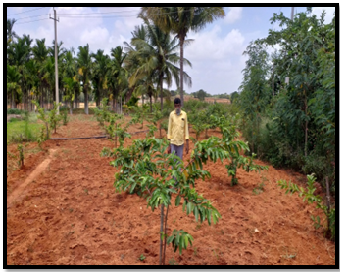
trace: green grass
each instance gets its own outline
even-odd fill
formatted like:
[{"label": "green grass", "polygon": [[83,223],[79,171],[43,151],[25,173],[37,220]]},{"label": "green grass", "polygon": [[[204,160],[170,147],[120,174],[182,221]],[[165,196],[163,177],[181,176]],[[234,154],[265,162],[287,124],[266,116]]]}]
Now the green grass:
[{"label": "green grass", "polygon": [[41,127],[43,127],[43,124],[39,124],[34,121],[33,121],[37,117],[30,117],[29,119],[30,121],[28,122],[27,131],[25,135],[25,122],[24,120],[12,119],[12,121],[8,123],[7,124],[7,139],[11,142],[20,142],[22,136],[22,139],[29,141],[36,141],[39,135]]}]

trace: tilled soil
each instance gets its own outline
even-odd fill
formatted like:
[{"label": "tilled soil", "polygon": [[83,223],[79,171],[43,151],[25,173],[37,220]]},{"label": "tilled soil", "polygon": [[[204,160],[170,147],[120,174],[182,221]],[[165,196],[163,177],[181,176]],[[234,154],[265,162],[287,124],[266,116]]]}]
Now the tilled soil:
[{"label": "tilled soil", "polygon": [[[16,160],[7,156],[7,265],[157,265],[159,261],[160,210],[151,211],[144,200],[135,195],[116,192],[113,186],[116,169],[108,164],[113,159],[100,157],[100,151],[105,147],[114,147],[115,143],[108,139],[85,139],[81,140],[48,140],[42,144],[44,151],[40,151],[35,142],[28,145],[24,169],[17,169]],[[180,206],[170,206],[168,224],[171,231],[183,229],[194,237],[193,245],[179,255],[178,251],[174,253],[171,246],[167,247],[166,264],[198,265],[335,265],[335,244],[323,237],[322,228],[315,230],[310,215],[323,215],[314,205],[309,205],[296,195],[286,195],[285,191],[278,187],[276,181],[280,179],[290,180],[300,186],[306,184],[306,177],[299,173],[283,170],[277,170],[270,166],[268,171],[254,172],[247,172],[241,169],[237,169],[238,185],[231,188],[227,172],[222,163],[209,162],[203,169],[210,171],[212,178],[206,181],[198,180],[195,189],[207,199],[211,200],[222,216],[218,224],[209,226],[207,222],[198,223],[192,214],[187,216]],[[51,138],[72,138],[104,135],[98,124],[92,116],[74,115],[68,125],[58,128],[56,134],[52,134]],[[127,147],[133,139],[145,138],[145,133],[139,133],[124,141]],[[6,149],[15,154],[17,145],[11,144]],[[140,131],[139,125],[129,127],[129,132]],[[210,131],[208,135],[222,136],[218,131]],[[261,183],[265,184],[262,191],[256,190]],[[190,152],[184,155],[184,161],[189,159]],[[257,159],[256,164],[269,165]],[[146,258],[142,261],[138,259],[142,254]],[[194,144],[190,143],[190,151]]]}]

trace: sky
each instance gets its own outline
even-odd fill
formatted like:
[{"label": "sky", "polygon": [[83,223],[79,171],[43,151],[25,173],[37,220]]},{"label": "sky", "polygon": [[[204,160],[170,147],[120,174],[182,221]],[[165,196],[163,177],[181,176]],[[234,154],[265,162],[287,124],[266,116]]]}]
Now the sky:
[{"label": "sky", "polygon": [[[270,20],[274,13],[282,13],[287,17],[291,17],[291,9],[290,4],[278,4],[274,7],[249,7],[245,6],[235,7],[224,7],[225,17],[216,20],[198,32],[189,32],[186,39],[195,39],[192,43],[184,48],[184,56],[192,63],[192,67],[184,66],[185,70],[192,80],[191,89],[184,84],[184,89],[188,94],[202,89],[212,95],[225,93],[229,94],[238,90],[243,78],[242,74],[247,58],[243,53],[251,41],[268,36],[269,29],[280,30],[278,23],[271,25]],[[137,25],[142,25],[142,20],[136,16],[141,8],[135,7],[55,7],[58,19],[57,25],[57,42],[61,41],[66,49],[73,47],[77,50],[78,46],[84,46],[88,43],[91,52],[96,53],[98,49],[103,49],[104,53],[110,55],[111,49],[117,46],[123,46],[125,42],[130,43],[131,33]],[[35,46],[35,40],[45,38],[45,44],[51,46],[54,39],[54,20],[48,18],[55,15],[52,7],[7,7],[7,18],[19,20],[14,24],[14,31],[20,36],[29,34]],[[320,17],[322,10],[326,10],[326,18],[325,23],[329,23],[333,16],[335,7],[313,7],[313,13]],[[294,13],[306,12],[306,7],[294,7]],[[178,88],[174,85],[169,87],[170,91]],[[268,51],[274,51],[271,47]],[[278,5],[286,5],[282,7]]]}]

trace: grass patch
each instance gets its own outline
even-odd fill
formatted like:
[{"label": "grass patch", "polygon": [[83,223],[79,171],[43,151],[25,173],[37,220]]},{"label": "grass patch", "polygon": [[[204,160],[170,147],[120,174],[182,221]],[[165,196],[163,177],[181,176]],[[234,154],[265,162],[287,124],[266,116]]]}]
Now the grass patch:
[{"label": "grass patch", "polygon": [[[7,139],[11,142],[20,142],[23,140],[21,139],[28,141],[36,141],[39,135],[41,127],[43,127],[43,124],[39,124],[34,122],[29,121],[27,126],[26,133],[25,130],[25,120],[11,119],[15,121],[7,123]],[[34,118],[33,115],[32,118]]]}]

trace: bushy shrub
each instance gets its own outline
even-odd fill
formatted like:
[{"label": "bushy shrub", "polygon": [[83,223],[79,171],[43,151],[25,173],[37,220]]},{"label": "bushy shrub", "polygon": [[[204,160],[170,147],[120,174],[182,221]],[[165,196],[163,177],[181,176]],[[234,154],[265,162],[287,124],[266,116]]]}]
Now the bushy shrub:
[{"label": "bushy shrub", "polygon": [[9,108],[8,110],[7,108],[7,114],[22,114],[26,111],[19,109],[13,108]]}]

